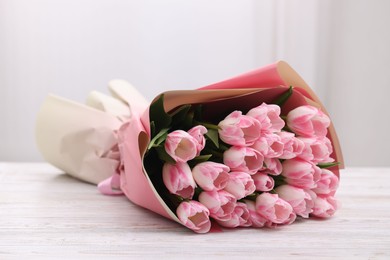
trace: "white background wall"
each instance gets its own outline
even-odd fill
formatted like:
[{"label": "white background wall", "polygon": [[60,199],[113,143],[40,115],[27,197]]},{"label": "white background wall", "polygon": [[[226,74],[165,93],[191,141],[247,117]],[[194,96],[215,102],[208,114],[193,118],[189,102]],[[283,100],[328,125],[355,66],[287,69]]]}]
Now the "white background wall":
[{"label": "white background wall", "polygon": [[367,1],[359,0],[240,0],[153,0],[0,0],[0,161],[28,161],[41,160],[34,141],[34,120],[40,104],[49,92],[82,102],[91,89],[106,92],[106,83],[113,78],[129,79],[149,100],[162,91],[170,89],[191,89],[224,79],[280,59],[288,61],[316,91],[323,100],[331,114],[343,146],[347,166],[390,166],[389,154],[386,148],[390,146],[388,113],[387,100],[390,96],[390,29],[390,1],[384,0]]}]

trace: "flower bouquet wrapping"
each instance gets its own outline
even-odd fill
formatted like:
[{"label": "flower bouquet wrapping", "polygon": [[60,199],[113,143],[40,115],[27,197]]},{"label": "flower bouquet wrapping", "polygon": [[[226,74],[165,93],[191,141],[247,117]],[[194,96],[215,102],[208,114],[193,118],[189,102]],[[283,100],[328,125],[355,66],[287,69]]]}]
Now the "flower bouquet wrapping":
[{"label": "flower bouquet wrapping", "polygon": [[134,203],[175,221],[198,233],[207,233],[213,223],[226,228],[243,227],[271,227],[293,223],[296,219],[313,217],[326,218],[334,214],[338,204],[334,197],[339,181],[339,169],[343,167],[343,160],[335,130],[325,109],[314,93],[292,68],[283,61],[273,64],[228,80],[195,90],[168,91],[159,95],[149,104],[134,88],[122,81],[111,81],[110,88],[114,97],[109,97],[93,91],[85,106],[52,95],[46,100],[38,116],[37,129],[38,146],[47,160],[72,175],[82,180],[98,184],[99,190],[106,194],[124,194]]}]

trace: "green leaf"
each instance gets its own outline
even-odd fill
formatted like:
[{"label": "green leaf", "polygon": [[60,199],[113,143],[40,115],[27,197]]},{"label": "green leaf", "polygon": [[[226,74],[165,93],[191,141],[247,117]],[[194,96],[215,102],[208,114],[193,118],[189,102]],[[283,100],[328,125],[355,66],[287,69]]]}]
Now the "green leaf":
[{"label": "green leaf", "polygon": [[219,140],[218,131],[214,129],[208,129],[208,132],[205,134],[208,139],[212,141],[212,143],[217,147],[215,148],[219,148]]},{"label": "green leaf", "polygon": [[164,133],[156,140],[155,145],[158,146],[162,144],[166,139],[168,134],[166,131],[165,133]]},{"label": "green leaf", "polygon": [[155,125],[154,121],[151,121],[150,126],[151,136],[155,136],[156,132],[155,134],[156,128],[155,130]]},{"label": "green leaf", "polygon": [[202,115],[203,109],[202,105],[197,105],[196,107],[195,105],[194,114],[194,118],[198,121],[202,121]]},{"label": "green leaf", "polygon": [[220,142],[219,145],[219,150],[224,152],[225,151],[229,149],[229,146],[225,144]]},{"label": "green leaf", "polygon": [[340,164],[339,162],[330,162],[328,163],[321,163],[317,164],[318,167],[322,169],[329,168],[336,166]]},{"label": "green leaf", "polygon": [[159,145],[166,139],[167,133],[169,129],[170,128],[162,128],[159,133],[153,137],[148,146],[148,150],[157,145]]},{"label": "green leaf", "polygon": [[288,90],[275,100],[274,103],[275,104],[279,106],[282,106],[288,99],[292,94],[293,92],[293,88],[291,85]]},{"label": "green leaf", "polygon": [[183,130],[184,129],[189,129],[193,127],[194,125],[194,112],[190,110],[187,114],[182,123]]},{"label": "green leaf", "polygon": [[150,121],[154,123],[156,132],[159,132],[161,129],[166,128],[170,126],[172,121],[172,117],[167,113],[165,112],[164,105],[164,95],[161,95],[155,102],[151,104],[150,109]]},{"label": "green leaf", "polygon": [[205,155],[201,155],[196,157],[188,162],[188,163],[190,167],[191,168],[195,167],[197,164],[202,163],[208,161],[209,161],[209,160],[212,156],[212,154],[207,154]]},{"label": "green leaf", "polygon": [[202,155],[195,157],[192,161],[196,162],[196,164],[208,161],[212,156],[212,154],[208,154],[206,155]]},{"label": "green leaf", "polygon": [[176,125],[178,125],[182,123],[186,118],[189,111],[191,107],[191,105],[189,104],[185,105],[183,105],[177,109],[170,115],[172,119],[172,123]]},{"label": "green leaf", "polygon": [[173,111],[170,115],[173,118],[177,120],[184,119],[184,118],[188,112],[191,107],[190,103],[185,105],[183,105]]},{"label": "green leaf", "polygon": [[155,148],[157,152],[159,159],[167,163],[174,164],[176,164],[176,161],[166,152],[164,147],[163,147],[160,146]]},{"label": "green leaf", "polygon": [[272,176],[274,180],[275,184],[274,185],[275,188],[282,185],[286,184],[286,181],[284,176],[280,175],[276,176]]}]

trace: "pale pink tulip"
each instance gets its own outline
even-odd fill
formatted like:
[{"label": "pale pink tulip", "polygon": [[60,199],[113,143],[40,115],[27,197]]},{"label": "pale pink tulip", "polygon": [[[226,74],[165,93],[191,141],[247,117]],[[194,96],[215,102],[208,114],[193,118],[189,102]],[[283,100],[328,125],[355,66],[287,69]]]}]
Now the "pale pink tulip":
[{"label": "pale pink tulip", "polygon": [[283,151],[281,156],[278,157],[281,159],[291,159],[302,153],[303,150],[305,145],[304,145],[303,141],[302,141],[295,137],[296,136],[292,133],[284,131],[280,131],[282,132],[277,133],[280,137],[283,144]]},{"label": "pale pink tulip", "polygon": [[275,158],[265,158],[264,161],[264,167],[261,171],[268,174],[275,176],[280,175],[282,171],[282,164],[279,159]]},{"label": "pale pink tulip", "polygon": [[265,226],[271,228],[275,228],[282,225],[288,225],[292,223],[296,220],[297,216],[294,212],[291,212],[287,219],[282,223],[276,223],[269,221],[268,220],[265,224]]},{"label": "pale pink tulip", "polygon": [[294,158],[289,160],[285,160],[282,164],[283,168],[282,174],[285,178],[285,180],[288,184],[304,189],[311,189],[316,188],[318,182],[320,178],[321,173],[321,169],[319,168],[311,162],[306,161],[298,158]]},{"label": "pale pink tulip", "polygon": [[334,195],[338,187],[339,181],[338,177],[331,171],[326,169],[322,169],[322,170],[319,181],[317,183],[317,187],[312,190],[317,194],[326,195]]},{"label": "pale pink tulip", "polygon": [[287,125],[292,131],[298,135],[308,137],[324,137],[327,133],[327,129],[330,125],[330,120],[327,115],[317,108],[309,105],[304,105],[306,106],[301,106],[294,109],[289,112],[287,116]]},{"label": "pale pink tulip", "polygon": [[258,151],[266,158],[275,158],[280,157],[283,153],[284,145],[282,142],[280,137],[276,134],[266,134],[268,135],[261,136],[251,147]]},{"label": "pale pink tulip", "polygon": [[259,228],[264,227],[264,226],[268,220],[261,215],[257,213],[255,202],[249,200],[245,200],[244,202],[247,206],[247,208],[249,212],[249,218],[251,222],[253,227],[257,227]]},{"label": "pale pink tulip", "polygon": [[327,218],[332,216],[338,208],[338,203],[336,199],[332,196],[318,196],[314,201],[314,205],[312,215],[322,218]]},{"label": "pale pink tulip", "polygon": [[188,133],[182,130],[177,130],[168,134],[165,143],[165,149],[168,154],[177,162],[186,162],[196,157],[198,144],[197,140],[192,136]]},{"label": "pale pink tulip", "polygon": [[235,208],[237,202],[235,197],[231,194],[223,190],[217,191],[205,191],[199,194],[199,202],[206,206],[210,210],[210,215],[213,219],[225,221],[230,219],[231,215]]},{"label": "pale pink tulip", "polygon": [[274,188],[275,182],[273,178],[266,174],[261,172],[259,172],[251,176],[253,180],[257,191],[260,191],[265,192],[270,191]]},{"label": "pale pink tulip", "polygon": [[184,198],[192,198],[196,185],[194,179],[193,179],[191,170],[188,164],[186,163],[177,162],[175,165],[167,163],[164,164],[163,169],[163,181],[167,189],[173,194],[179,195]]},{"label": "pale pink tulip", "polygon": [[256,190],[253,179],[251,177],[248,173],[244,172],[230,172],[229,175],[229,179],[228,183],[224,189],[231,194],[236,197],[237,200],[241,199],[252,193]]},{"label": "pale pink tulip", "polygon": [[260,134],[261,127],[259,122],[255,119],[246,115],[242,115],[242,111],[234,111],[218,124],[219,130],[219,136],[223,142],[231,145],[244,146],[250,146],[259,138]]},{"label": "pale pink tulip", "polygon": [[297,157],[299,157],[305,160],[312,161],[315,163],[321,163],[332,162],[335,160],[330,157],[331,153],[332,155],[333,149],[332,145],[330,141],[327,137],[314,138],[316,137],[307,138],[303,137],[298,137],[298,139],[302,141],[304,143],[304,147],[303,152]]},{"label": "pale pink tulip", "polygon": [[[299,158],[306,161],[313,161],[314,157],[314,156],[311,149],[309,144],[305,144],[304,142],[304,147],[302,151],[297,157],[298,158]],[[298,140],[301,140],[301,137],[298,137]],[[303,144],[303,141],[302,142]]]},{"label": "pale pink tulip", "polygon": [[210,213],[208,209],[202,204],[196,201],[184,201],[177,207],[176,213],[178,217],[182,224],[195,232],[200,233],[207,233],[211,227],[211,223],[209,217]]},{"label": "pale pink tulip", "polygon": [[245,203],[237,202],[236,206],[233,211],[230,217],[230,219],[224,221],[220,220],[216,220],[221,226],[230,228],[234,228],[239,226],[246,227],[251,226],[252,222],[251,223],[249,211]]},{"label": "pale pink tulip", "polygon": [[202,125],[198,125],[188,130],[188,133],[193,137],[194,137],[197,142],[197,151],[196,155],[199,156],[201,151],[204,149],[206,143],[204,135],[207,133],[207,129],[203,126]]},{"label": "pale pink tulip", "polygon": [[276,224],[283,224],[290,219],[293,212],[293,209],[289,203],[282,199],[276,194],[266,193],[261,193],[256,199],[256,209],[257,213],[264,217],[269,221]]},{"label": "pale pink tulip", "polygon": [[192,174],[195,181],[202,189],[206,191],[219,190],[225,188],[229,181],[229,176],[228,172],[230,171],[229,167],[223,164],[208,161],[201,163],[197,164],[192,170]]},{"label": "pale pink tulip", "polygon": [[252,117],[256,119],[260,122],[262,132],[265,133],[273,133],[281,131],[281,129],[285,126],[285,122],[280,117],[280,107],[276,105],[273,104],[269,105],[265,103],[262,103],[261,105],[250,110],[247,114],[247,115]]},{"label": "pale pink tulip", "polygon": [[245,147],[233,146],[223,153],[223,160],[224,164],[228,166],[231,170],[249,172],[247,173],[254,174],[263,167],[263,162],[264,158],[262,154],[250,147]]},{"label": "pale pink tulip", "polygon": [[276,188],[275,191],[279,196],[281,198],[288,202],[292,207],[294,212],[295,213],[300,216],[304,218],[308,218],[310,213],[312,213],[314,204],[313,198],[311,197],[309,193],[302,189],[289,185],[283,185]]}]

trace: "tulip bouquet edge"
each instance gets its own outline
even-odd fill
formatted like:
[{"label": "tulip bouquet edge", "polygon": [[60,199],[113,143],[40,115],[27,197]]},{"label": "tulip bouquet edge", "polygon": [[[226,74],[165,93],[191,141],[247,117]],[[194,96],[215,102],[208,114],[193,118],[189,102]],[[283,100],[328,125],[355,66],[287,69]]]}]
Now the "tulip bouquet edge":
[{"label": "tulip bouquet edge", "polygon": [[[185,101],[185,104],[171,104],[170,101],[172,100],[186,100],[186,98],[179,98],[180,96],[175,91],[171,92],[166,92],[158,96],[152,103],[150,107],[153,112],[153,105],[158,104],[160,110],[161,110],[167,114],[160,114],[157,118],[163,122],[168,122],[173,120],[164,117],[173,111],[174,116],[178,117],[183,116],[191,110],[190,106],[194,104],[199,104],[199,100],[197,98],[204,98],[204,95],[208,97],[205,103],[209,105],[214,102],[217,103],[216,107],[221,107],[220,103],[222,101],[231,99],[235,101],[239,100],[243,98],[247,97],[255,93],[259,95],[259,93],[263,92],[262,94],[266,96],[265,100],[270,100],[270,98],[274,100],[278,99],[290,90],[291,92],[287,99],[280,105],[286,109],[291,109],[291,105],[288,104],[290,99],[293,99],[293,102],[304,103],[308,103],[308,98],[298,91],[297,91],[290,87],[282,86],[274,86],[276,87],[260,88],[249,88],[217,90],[207,90],[183,91],[180,94],[187,97],[190,96],[195,100],[191,104]],[[192,214],[198,210],[202,213],[204,218],[210,215],[210,207],[206,207],[206,209],[198,208],[199,205],[193,206],[195,205],[187,205],[189,201],[182,197],[177,201],[172,204],[166,202],[172,199],[162,196],[162,200],[166,203],[172,214],[179,218],[172,219],[184,225],[197,232],[202,233],[206,230],[208,231],[208,228],[201,230],[195,230],[198,228],[190,225],[195,225],[188,219],[188,214]],[[166,129],[169,124],[164,126],[158,127],[156,134],[155,126],[155,122],[152,120],[151,126],[147,132],[149,132],[151,138],[151,142],[149,143],[147,153],[149,150],[154,145],[160,146],[159,145],[166,141],[166,138],[170,131]],[[166,186],[162,185],[164,182],[161,178],[157,181],[150,176],[148,172],[154,172],[161,173],[163,166],[158,170],[151,170],[149,162],[145,168],[145,162],[143,165],[145,172],[149,177],[154,186],[159,187],[156,190],[159,195],[163,194],[168,195],[172,194],[168,189],[167,191]],[[152,161],[167,161],[171,163],[177,162],[171,156],[163,151],[163,155],[159,154],[155,154]],[[339,164],[329,164],[322,167],[329,168],[334,170],[337,177],[338,173]],[[242,109],[246,112],[248,111],[248,103],[255,102],[259,106],[258,101],[253,101],[254,100],[249,98],[249,102],[243,102],[246,108]],[[222,96],[224,97],[216,97],[213,99],[209,97],[210,93],[223,93]],[[230,214],[236,209],[241,212],[239,209],[242,208],[242,202],[239,202],[240,204],[235,205],[231,210]],[[250,215],[249,205],[252,203],[248,201],[246,208],[242,214]],[[203,154],[201,159],[206,159],[206,161],[210,158],[208,154]],[[222,217],[216,220],[223,223],[229,223]],[[283,225],[290,221],[292,222],[293,217],[285,219]],[[157,117],[152,116],[150,110],[146,111],[149,115],[148,119]],[[165,97],[168,96],[168,104],[164,104],[164,99],[161,97]],[[226,96],[226,91],[230,91],[233,93],[232,96]],[[235,223],[230,223],[228,227],[232,227],[236,225],[239,221]],[[167,112],[164,110],[167,108],[171,108],[171,110]],[[215,107],[211,106],[212,111],[214,112]],[[186,205],[179,208],[178,205],[182,205],[180,204]],[[145,161],[145,157],[142,157],[143,163]],[[281,224],[283,223],[274,223],[274,225]],[[209,136],[206,140],[211,140],[212,141]],[[180,169],[179,171],[184,172],[185,170]],[[210,122],[205,125],[210,126]],[[193,192],[196,196],[195,188]],[[212,215],[216,216],[215,211]],[[225,199],[230,196],[225,196],[224,199]],[[234,102],[230,102],[229,104],[236,103]],[[283,205],[288,208],[287,204]],[[176,203],[176,206],[172,206],[172,205]],[[180,217],[180,214],[185,216]],[[245,225],[245,222],[240,224]],[[204,194],[203,198],[207,196]],[[163,186],[163,192],[161,189]],[[304,215],[307,213],[301,213]],[[270,223],[269,226],[273,226]],[[260,226],[259,222],[257,225]],[[256,99],[258,100],[258,95]],[[222,163],[224,161],[219,161]],[[177,212],[175,214],[172,212]],[[263,227],[265,224],[263,222]],[[191,224],[188,224],[189,221]],[[195,113],[194,111],[191,112]],[[198,135],[199,137],[199,130]],[[304,195],[308,196],[307,194]]]}]

